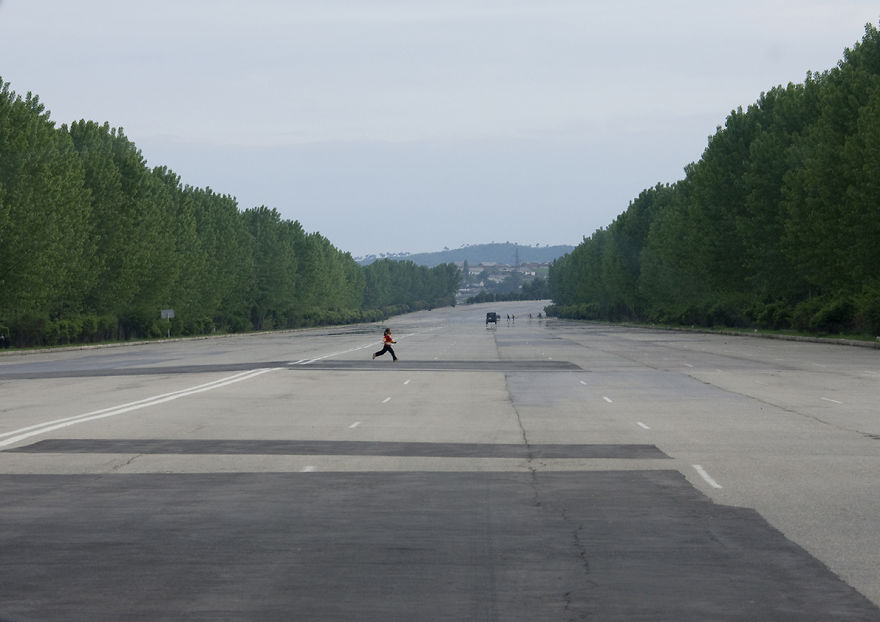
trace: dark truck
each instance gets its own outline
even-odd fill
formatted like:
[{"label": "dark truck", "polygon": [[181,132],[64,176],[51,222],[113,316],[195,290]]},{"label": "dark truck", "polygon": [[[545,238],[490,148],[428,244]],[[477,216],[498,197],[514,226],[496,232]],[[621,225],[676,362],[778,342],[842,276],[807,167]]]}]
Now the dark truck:
[{"label": "dark truck", "polygon": [[486,326],[490,323],[496,324],[497,326],[498,314],[495,312],[488,312],[486,315]]}]

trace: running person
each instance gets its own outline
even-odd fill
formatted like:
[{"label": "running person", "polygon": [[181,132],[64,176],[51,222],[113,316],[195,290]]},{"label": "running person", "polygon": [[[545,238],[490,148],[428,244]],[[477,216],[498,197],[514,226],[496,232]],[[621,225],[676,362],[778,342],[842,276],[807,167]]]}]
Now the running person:
[{"label": "running person", "polygon": [[386,328],[384,332],[383,343],[383,348],[379,351],[373,353],[372,358],[374,359],[378,356],[385,354],[386,352],[390,352],[395,363],[398,359],[391,345],[398,343],[391,337],[391,328]]}]

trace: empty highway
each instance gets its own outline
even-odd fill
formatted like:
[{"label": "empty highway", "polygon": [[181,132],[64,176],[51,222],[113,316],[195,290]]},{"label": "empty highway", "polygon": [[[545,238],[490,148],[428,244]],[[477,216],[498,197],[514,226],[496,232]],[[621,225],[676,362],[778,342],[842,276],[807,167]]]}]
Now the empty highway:
[{"label": "empty highway", "polygon": [[[392,318],[388,323],[109,347],[0,355],[0,621],[234,620],[695,620],[880,620],[880,349],[538,319],[541,303],[519,302],[440,309]],[[385,326],[393,328],[398,363],[387,355],[373,360]],[[500,313],[498,325],[484,324],[487,310]]]}]

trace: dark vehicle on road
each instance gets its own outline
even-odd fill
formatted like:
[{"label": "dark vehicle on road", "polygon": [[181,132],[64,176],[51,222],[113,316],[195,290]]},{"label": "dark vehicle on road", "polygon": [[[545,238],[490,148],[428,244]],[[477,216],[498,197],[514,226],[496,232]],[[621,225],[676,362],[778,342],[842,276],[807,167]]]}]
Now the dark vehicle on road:
[{"label": "dark vehicle on road", "polygon": [[486,325],[490,324],[488,323],[493,323],[497,325],[498,315],[496,312],[488,312],[486,315]]}]

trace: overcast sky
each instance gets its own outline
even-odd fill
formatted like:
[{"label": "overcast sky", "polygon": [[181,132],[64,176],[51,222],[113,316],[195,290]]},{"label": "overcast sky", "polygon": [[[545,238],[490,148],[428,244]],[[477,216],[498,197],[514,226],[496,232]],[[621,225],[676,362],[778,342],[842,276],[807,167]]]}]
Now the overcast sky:
[{"label": "overcast sky", "polygon": [[807,72],[831,69],[864,33],[865,23],[879,24],[880,6],[876,0],[600,0],[151,0],[0,0],[0,77],[19,93],[38,93],[57,125],[85,118],[123,128],[151,165],[167,165],[187,184],[236,196],[241,209],[265,204],[356,256],[370,253],[430,251],[495,241],[528,244],[575,244],[613,221],[644,188],[684,178],[683,167],[699,159],[708,139],[733,108],[747,106],[775,85],[803,82]]}]

